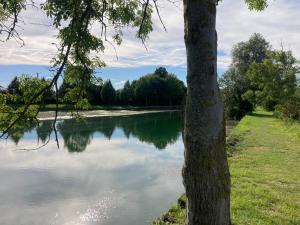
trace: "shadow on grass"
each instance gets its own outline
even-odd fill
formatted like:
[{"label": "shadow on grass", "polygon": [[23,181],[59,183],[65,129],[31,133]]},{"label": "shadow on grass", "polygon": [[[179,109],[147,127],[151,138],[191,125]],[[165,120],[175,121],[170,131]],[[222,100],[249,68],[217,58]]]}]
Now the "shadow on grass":
[{"label": "shadow on grass", "polygon": [[257,113],[253,113],[249,115],[255,117],[270,118],[274,118],[274,115],[270,114]]}]

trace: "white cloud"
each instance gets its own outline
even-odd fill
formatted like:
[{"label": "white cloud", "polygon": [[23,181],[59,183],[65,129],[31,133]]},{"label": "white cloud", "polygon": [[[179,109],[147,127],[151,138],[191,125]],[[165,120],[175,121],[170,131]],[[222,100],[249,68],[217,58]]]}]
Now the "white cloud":
[{"label": "white cloud", "polygon": [[[257,32],[263,34],[268,41],[272,44],[274,48],[279,48],[282,41],[285,48],[293,50],[296,56],[300,59],[300,34],[299,30],[300,24],[300,20],[297,19],[300,8],[300,1],[284,0],[271,1],[268,8],[262,12],[254,12],[248,10],[243,0],[227,0],[220,2],[218,9],[217,27],[219,38],[219,52],[222,52],[218,61],[220,68],[226,69],[230,63],[230,51],[233,45],[240,41],[247,40],[252,33]],[[106,51],[100,56],[106,61],[109,66],[122,67],[134,67],[146,65],[164,65],[185,67],[186,63],[185,54],[185,49],[183,37],[183,20],[182,5],[176,7],[169,3],[163,2],[160,8],[162,18],[168,31],[164,32],[163,28],[157,16],[155,16],[155,28],[147,42],[148,51],[145,49],[140,41],[136,39],[132,29],[127,29],[124,31],[125,37],[123,44],[117,49],[118,61],[113,47],[106,43],[107,47]],[[51,43],[56,42],[55,36],[57,31],[46,26],[49,22],[46,17],[35,9],[31,9],[23,15],[23,20],[27,21],[26,25],[22,25],[23,29],[21,32],[26,44],[22,49],[13,41],[0,44],[0,64],[49,64],[49,60],[56,54],[56,48]],[[44,25],[35,25],[35,23],[40,23]]]}]

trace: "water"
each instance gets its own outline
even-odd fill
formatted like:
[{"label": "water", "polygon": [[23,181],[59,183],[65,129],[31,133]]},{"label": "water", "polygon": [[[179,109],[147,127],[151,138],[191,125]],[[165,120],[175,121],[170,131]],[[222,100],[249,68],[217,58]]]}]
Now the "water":
[{"label": "water", "polygon": [[51,140],[44,148],[33,150],[38,146],[42,145],[47,142],[52,121],[43,121],[38,128],[29,126],[13,132],[8,140],[1,140],[0,146],[0,225],[96,225],[138,225],[149,224],[172,204],[184,190],[182,185],[181,170],[183,159],[183,145],[181,135],[181,125],[179,113],[159,113],[144,115],[121,117],[90,118],[83,122],[77,122],[73,120],[59,121],[57,126],[60,149],[58,149],[52,135]]}]

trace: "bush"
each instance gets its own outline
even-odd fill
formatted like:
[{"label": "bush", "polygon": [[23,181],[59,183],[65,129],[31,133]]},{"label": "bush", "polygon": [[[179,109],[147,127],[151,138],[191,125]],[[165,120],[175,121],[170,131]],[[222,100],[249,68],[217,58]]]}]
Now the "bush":
[{"label": "bush", "polygon": [[278,117],[285,120],[300,120],[300,102],[295,99],[292,99],[280,105],[277,105],[275,108],[275,112],[274,114]]}]

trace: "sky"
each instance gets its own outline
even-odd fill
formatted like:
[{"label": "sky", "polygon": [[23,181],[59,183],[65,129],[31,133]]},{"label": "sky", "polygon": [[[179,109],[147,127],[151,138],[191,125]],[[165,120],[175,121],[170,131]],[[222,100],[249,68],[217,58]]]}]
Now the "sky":
[{"label": "sky", "polygon": [[[107,63],[107,68],[98,70],[96,74],[105,80],[110,79],[116,88],[121,88],[126,80],[133,80],[141,76],[153,72],[157,66],[164,66],[171,72],[176,74],[181,80],[185,81],[186,77],[186,58],[183,34],[183,18],[182,1],[179,1],[174,5],[165,0],[159,0],[160,8],[160,13],[168,32],[165,32],[156,14],[154,16],[154,29],[146,43],[147,51],[140,40],[136,40],[134,30],[127,28],[124,31],[124,39],[121,46],[117,46],[116,51],[107,42],[105,52],[98,55]],[[219,3],[217,15],[218,47],[218,74],[221,75],[227,70],[231,62],[231,50],[234,44],[242,41],[246,41],[254,32],[261,33],[270,43],[274,49],[278,49],[283,44],[285,50],[292,50],[296,58],[300,59],[300,19],[299,21],[300,4],[300,0],[269,0],[269,6],[264,12],[259,12],[249,11],[244,3],[244,0],[223,0]],[[19,31],[25,42],[25,46],[21,47],[14,39],[7,42],[0,42],[0,85],[5,87],[14,76],[22,74],[30,74],[34,75],[38,73],[42,76],[51,77],[53,73],[49,72],[51,58],[56,55],[56,46],[52,43],[57,43],[55,36],[58,32],[49,26],[51,22],[39,9],[29,8],[26,12],[21,15],[22,20]]]}]

